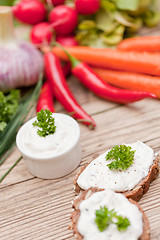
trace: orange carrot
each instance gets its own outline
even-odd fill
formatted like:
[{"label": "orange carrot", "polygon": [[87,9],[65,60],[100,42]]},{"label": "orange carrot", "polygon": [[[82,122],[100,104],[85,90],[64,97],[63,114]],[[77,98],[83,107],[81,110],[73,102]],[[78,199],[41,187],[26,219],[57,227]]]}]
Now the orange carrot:
[{"label": "orange carrot", "polygon": [[[98,49],[87,47],[77,46],[79,47],[65,47],[66,50],[72,55],[78,59],[94,66],[107,68],[119,70],[125,70],[125,71],[141,73],[153,75],[158,76],[160,76],[160,54],[156,53],[138,52],[130,52],[122,51],[111,49]],[[57,47],[53,48],[54,53],[63,60],[68,60],[68,58],[64,52],[64,51]]]},{"label": "orange carrot", "polygon": [[117,48],[118,50],[133,51],[140,51],[155,52],[159,52],[160,50],[160,36],[143,36],[141,37],[137,37],[125,39],[121,42],[120,43]]},{"label": "orange carrot", "polygon": [[128,89],[140,91],[144,91],[154,93],[159,99],[160,97],[160,77],[156,77],[145,75],[135,73],[116,71],[110,70],[97,68],[93,68],[96,73],[106,82],[116,86]]}]

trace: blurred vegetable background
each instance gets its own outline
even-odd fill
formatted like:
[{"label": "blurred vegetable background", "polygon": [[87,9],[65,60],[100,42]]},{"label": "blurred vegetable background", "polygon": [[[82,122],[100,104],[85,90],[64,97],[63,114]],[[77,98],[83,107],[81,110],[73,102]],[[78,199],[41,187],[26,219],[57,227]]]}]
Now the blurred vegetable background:
[{"label": "blurred vegetable background", "polygon": [[[158,6],[159,2],[158,0],[92,0],[88,1],[80,0],[65,0],[67,1],[61,0],[58,1],[54,0],[42,0],[38,2],[42,2],[47,10],[46,18],[41,19],[44,21],[34,22],[36,23],[45,22],[48,18],[48,22],[52,24],[52,30],[55,29],[53,36],[62,34],[62,30],[66,32],[65,36],[72,33],[75,35],[75,39],[79,45],[89,46],[101,48],[106,47],[114,47],[124,38],[135,36],[137,33],[143,26],[152,27],[156,26],[160,20],[160,14],[158,10]],[[23,1],[17,0],[1,0],[0,5],[15,5]],[[25,18],[25,12],[19,13],[16,9],[15,14],[19,20]],[[23,22],[32,24],[33,15],[30,19],[26,16],[28,19]],[[68,19],[68,28],[62,26],[67,26],[65,24],[65,15],[71,20],[69,21]],[[77,21],[75,13],[70,13],[71,9],[75,9],[77,13],[78,19],[78,23]],[[65,5],[72,7],[65,12]],[[75,15],[69,18],[69,14]],[[57,27],[57,20],[60,21]],[[29,1],[31,5],[32,5],[32,1]],[[52,23],[56,22],[56,26]],[[37,9],[39,8],[37,4]],[[73,23],[71,25],[70,21]],[[29,15],[29,12],[26,14]]]},{"label": "blurred vegetable background", "polygon": [[79,22],[76,33],[76,38],[80,45],[83,45],[97,47],[109,47],[117,45],[123,38],[134,36],[141,27],[145,25],[149,27],[153,27],[157,25],[160,19],[160,13],[157,11],[158,7],[158,0],[134,0],[130,1],[126,0],[101,0],[101,6],[95,14],[91,15],[83,16],[79,16]]}]

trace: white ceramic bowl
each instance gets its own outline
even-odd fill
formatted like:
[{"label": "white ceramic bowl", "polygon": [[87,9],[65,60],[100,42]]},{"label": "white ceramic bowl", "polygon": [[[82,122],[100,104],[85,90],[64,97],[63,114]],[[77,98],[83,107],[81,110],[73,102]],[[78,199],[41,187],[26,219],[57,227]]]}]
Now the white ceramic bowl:
[{"label": "white ceramic bowl", "polygon": [[[61,177],[68,174],[74,170],[79,164],[81,160],[80,134],[80,129],[78,123],[71,117],[67,115],[58,113],[53,113],[53,117],[55,118],[55,125],[57,125],[55,134],[51,136],[49,147],[49,151],[45,149],[47,144],[46,140],[49,140],[48,136],[45,138],[38,136],[37,132],[37,127],[33,127],[32,123],[37,119],[34,118],[25,123],[20,129],[17,134],[16,141],[18,148],[22,154],[27,166],[28,170],[34,175],[41,178],[48,179],[52,179],[56,178]],[[60,143],[59,147],[56,147],[57,141],[61,142]],[[63,141],[64,146],[61,147]],[[61,149],[57,153],[57,149]],[[58,140],[55,139],[58,135]],[[68,133],[66,134],[67,129]]]}]

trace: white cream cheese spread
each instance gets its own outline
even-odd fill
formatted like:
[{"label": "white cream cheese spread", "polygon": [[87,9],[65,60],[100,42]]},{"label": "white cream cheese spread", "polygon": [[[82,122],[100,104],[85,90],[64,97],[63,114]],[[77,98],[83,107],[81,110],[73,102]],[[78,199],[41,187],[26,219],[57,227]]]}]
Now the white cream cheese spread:
[{"label": "white cream cheese spread", "polygon": [[77,143],[77,142],[79,138],[80,131],[79,133],[79,128],[77,128],[77,122],[73,119],[65,114],[53,113],[52,115],[55,119],[55,123],[56,129],[55,133],[47,136],[45,137],[40,137],[37,133],[37,131],[38,127],[34,127],[32,124],[36,119],[37,118],[33,118],[23,125],[23,127],[19,133],[17,134],[19,134],[18,138],[20,139],[19,144],[20,149],[28,156],[32,156],[31,157],[40,159],[45,157],[47,158],[55,156],[62,154],[68,150]]},{"label": "white cream cheese spread", "polygon": [[137,150],[135,152],[134,158],[134,162],[128,169],[120,171],[114,170],[110,170],[107,165],[112,161],[110,160],[106,161],[105,157],[108,151],[104,153],[90,163],[86,168],[80,175],[77,181],[78,185],[83,189],[87,189],[91,187],[97,187],[103,189],[111,189],[115,191],[123,191],[132,190],[140,181],[142,179],[147,176],[151,165],[152,165],[154,158],[154,154],[153,149],[148,146],[145,144],[139,141],[136,142],[131,144],[124,144],[131,147],[133,150]]},{"label": "white cream cheese spread", "polygon": [[[80,215],[77,226],[79,232],[84,238],[84,240],[137,240],[142,235],[143,229],[143,221],[142,214],[136,205],[132,204],[129,200],[122,195],[123,194],[116,193],[110,190],[104,190],[106,191],[97,192],[92,195],[87,199],[81,202],[79,207],[80,211]],[[110,224],[107,229],[102,232],[100,232],[95,221],[96,216],[95,212],[100,209],[101,206],[106,206],[110,210],[114,209],[117,213],[117,214],[122,216],[127,217],[130,222],[130,224],[125,231],[118,231],[116,224]]]}]

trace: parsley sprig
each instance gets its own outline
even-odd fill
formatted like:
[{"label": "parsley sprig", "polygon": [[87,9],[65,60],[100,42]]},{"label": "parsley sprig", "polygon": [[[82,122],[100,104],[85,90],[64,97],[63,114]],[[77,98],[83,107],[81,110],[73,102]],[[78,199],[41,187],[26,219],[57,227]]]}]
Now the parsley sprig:
[{"label": "parsley sprig", "polygon": [[4,129],[7,125],[15,113],[18,107],[19,102],[20,98],[20,91],[16,89],[15,90],[11,90],[8,94],[4,94],[1,90],[0,93],[0,131],[3,131]]},{"label": "parsley sprig", "polygon": [[130,224],[130,223],[129,219],[120,215],[117,215],[117,214],[114,209],[110,210],[105,206],[104,207],[100,207],[100,209],[96,211],[96,216],[95,221],[99,230],[102,232],[106,229],[107,229],[110,224],[114,224],[117,225],[117,229],[120,231],[125,231]]},{"label": "parsley sprig", "polygon": [[43,110],[43,108],[41,111],[37,113],[37,119],[34,123],[33,121],[33,126],[36,126],[40,128],[41,129],[37,129],[37,134],[41,137],[46,137],[47,135],[54,134],[56,129],[55,123],[55,119],[52,116],[52,112],[46,109],[47,110]]},{"label": "parsley sprig", "polygon": [[131,166],[134,161],[134,158],[135,150],[131,150],[133,149],[129,146],[123,145],[117,146],[119,145],[115,145],[107,154],[106,156],[106,160],[114,160],[111,163],[107,164],[110,170],[116,169],[121,170],[125,170]]}]

